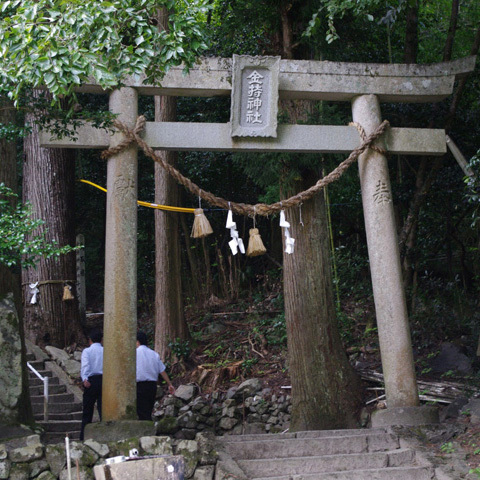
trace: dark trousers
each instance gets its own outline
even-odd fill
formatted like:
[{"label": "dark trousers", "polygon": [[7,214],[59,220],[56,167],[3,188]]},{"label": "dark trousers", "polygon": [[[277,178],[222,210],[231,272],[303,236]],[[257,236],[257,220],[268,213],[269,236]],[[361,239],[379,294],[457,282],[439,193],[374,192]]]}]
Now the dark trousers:
[{"label": "dark trousers", "polygon": [[152,411],[154,406],[156,394],[157,386],[157,382],[153,381],[143,381],[141,382],[137,382],[137,413],[139,420],[152,420]]},{"label": "dark trousers", "polygon": [[84,441],[84,430],[86,425],[92,422],[94,411],[95,403],[97,403],[97,408],[101,421],[102,397],[102,375],[94,375],[88,378],[88,380],[92,386],[84,389],[83,398],[83,408],[81,429],[80,436],[80,440]]}]

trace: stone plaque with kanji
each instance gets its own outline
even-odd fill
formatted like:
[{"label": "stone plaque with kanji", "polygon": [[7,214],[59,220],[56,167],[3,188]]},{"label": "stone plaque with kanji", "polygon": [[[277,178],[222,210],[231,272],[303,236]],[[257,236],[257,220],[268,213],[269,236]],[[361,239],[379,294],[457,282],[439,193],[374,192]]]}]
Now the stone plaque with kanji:
[{"label": "stone plaque with kanji", "polygon": [[277,137],[278,94],[280,57],[254,56],[247,56],[233,55],[231,119],[231,137]]}]

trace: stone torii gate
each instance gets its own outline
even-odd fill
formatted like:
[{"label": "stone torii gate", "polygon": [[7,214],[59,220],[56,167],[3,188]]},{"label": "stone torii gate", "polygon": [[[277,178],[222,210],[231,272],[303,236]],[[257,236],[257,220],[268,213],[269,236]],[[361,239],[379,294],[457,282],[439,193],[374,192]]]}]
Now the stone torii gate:
[{"label": "stone torii gate", "polygon": [[[215,58],[203,59],[184,76],[181,67],[171,69],[159,86],[144,84],[141,75],[127,78],[123,87],[110,92],[110,109],[122,123],[133,129],[138,113],[138,95],[203,96],[233,95],[232,122],[224,124],[168,122],[147,122],[143,138],[152,148],[170,150],[332,153],[349,153],[362,143],[359,134],[354,126],[276,125],[276,103],[278,99],[301,99],[351,102],[353,120],[363,127],[368,136],[382,123],[380,102],[434,102],[442,100],[452,93],[455,78],[474,70],[475,56],[433,65],[363,64],[313,61],[278,60],[277,65],[261,72],[272,76],[273,133],[235,132],[234,108],[246,94],[236,96],[231,80],[235,69],[231,59]],[[105,267],[103,421],[136,419],[135,356],[137,293],[136,277],[137,185],[137,147],[132,145],[127,149],[109,158],[107,170],[107,206]],[[387,160],[383,153],[369,149],[359,157],[359,170],[371,272],[388,411],[400,413],[406,409],[418,411],[419,403],[393,208]],[[445,131],[441,130],[402,128],[390,128],[376,145],[383,145],[391,154],[414,155],[443,155],[446,151]],[[85,125],[78,130],[77,140],[51,140],[49,134],[43,133],[40,141],[43,147],[97,148],[104,149],[118,145],[125,137],[120,131],[113,134]],[[242,77],[245,65],[261,67],[269,57],[249,57],[240,70]],[[92,93],[106,93],[95,83],[87,83],[77,91]],[[385,423],[396,423],[405,421],[390,417]],[[417,423],[425,423],[425,418],[419,418]],[[244,57],[236,57],[240,64]]]}]

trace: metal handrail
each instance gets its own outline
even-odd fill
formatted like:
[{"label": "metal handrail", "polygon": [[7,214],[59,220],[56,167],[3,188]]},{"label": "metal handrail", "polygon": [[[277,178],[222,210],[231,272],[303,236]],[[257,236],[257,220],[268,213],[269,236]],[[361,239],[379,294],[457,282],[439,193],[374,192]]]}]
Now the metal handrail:
[{"label": "metal handrail", "polygon": [[30,370],[41,380],[42,380],[44,387],[44,421],[48,421],[48,395],[49,379],[47,376],[43,377],[40,374],[30,363],[31,362],[27,362],[27,365]]}]

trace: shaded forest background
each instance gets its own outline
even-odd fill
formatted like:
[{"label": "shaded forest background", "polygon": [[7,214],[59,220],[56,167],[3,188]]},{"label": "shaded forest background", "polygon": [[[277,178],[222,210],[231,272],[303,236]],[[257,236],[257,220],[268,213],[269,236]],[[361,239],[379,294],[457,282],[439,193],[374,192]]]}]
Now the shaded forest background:
[{"label": "shaded forest background", "polygon": [[[465,175],[451,154],[447,153],[442,159],[390,156],[389,165],[402,250],[405,281],[414,344],[418,347],[468,335],[472,341],[478,335],[479,315],[479,261],[478,188],[473,180],[466,185]],[[278,309],[282,310],[281,287],[281,235],[277,218],[256,218],[268,254],[260,257],[231,256],[228,246],[229,233],[225,228],[226,212],[203,205],[215,233],[201,241],[189,238],[192,219],[190,215],[178,214],[182,228],[182,283],[185,305],[192,318],[216,302],[249,306],[275,294]],[[365,332],[375,327],[359,182],[357,169],[353,168],[327,191],[337,307],[345,339],[353,340],[354,324],[365,324]],[[312,163],[322,172],[330,172],[343,158],[333,155],[306,155],[290,158],[285,155],[180,152],[179,169],[204,189],[230,200],[249,203],[277,201],[281,175],[295,176],[295,172]],[[304,57],[335,61],[401,63],[405,61],[406,7],[398,11],[382,6],[372,13],[375,20],[370,21],[365,14],[359,18],[348,13],[335,24],[339,39],[329,44],[319,34],[298,45]],[[478,174],[476,155],[480,142],[480,87],[478,67],[463,92],[454,118],[449,117],[452,98],[438,104],[382,104],[382,115],[394,126],[426,128],[446,128]],[[220,2],[217,20],[212,19],[211,32],[214,46],[210,54],[227,57],[236,54],[268,55],[278,53],[278,38],[267,33],[279,31],[270,27],[281,20],[275,2],[262,2],[262,8],[253,2]],[[102,311],[103,269],[105,195],[91,187],[76,183],[77,231],[86,233],[87,295],[90,311]],[[419,15],[418,63],[440,62],[444,59],[451,14],[451,2],[420,2]],[[139,319],[152,319],[154,306],[154,223],[152,210],[140,207],[138,212]],[[229,120],[230,98],[198,99],[177,99],[178,121],[225,122]],[[480,13],[474,2],[461,2],[452,58],[464,57],[471,52]],[[322,102],[315,105],[306,122],[344,126],[352,119],[349,103]],[[77,176],[105,186],[106,169],[96,153],[82,152],[77,156]],[[139,200],[153,201],[153,163],[148,159],[140,158]],[[295,18],[296,29],[304,32],[313,11],[293,3],[302,18]],[[240,235],[246,240],[253,219],[237,217]],[[199,200],[182,191],[181,206],[196,207]],[[143,97],[143,113],[153,120],[153,101]],[[409,237],[404,230],[407,217],[413,224]],[[83,96],[81,105],[99,100]],[[273,322],[282,322],[281,313]]]},{"label": "shaded forest background", "polygon": [[[443,158],[389,156],[389,162],[413,341],[417,352],[434,350],[442,341],[460,339],[473,357],[479,333],[480,269],[479,185],[476,179],[480,173],[480,75],[478,67],[463,85],[460,81],[452,98],[436,104],[382,104],[382,115],[395,127],[444,128],[463,152],[476,176],[469,179],[449,152]],[[211,47],[207,55],[229,57],[233,54],[280,55],[285,58],[374,63],[431,63],[464,57],[478,50],[480,9],[477,1],[441,1],[356,2],[357,7],[349,9],[349,2],[279,1],[216,1],[208,20]],[[189,238],[193,215],[164,213],[178,216],[181,240],[181,272],[184,307],[192,336],[189,340],[168,339],[175,358],[188,357],[204,331],[221,312],[246,312],[256,333],[254,348],[286,346],[282,291],[282,244],[278,218],[256,218],[268,254],[260,257],[231,256],[228,246],[229,233],[225,228],[226,212],[203,205],[215,234],[200,240]],[[326,190],[337,316],[345,346],[353,349],[376,332],[358,173],[355,166]],[[305,169],[314,169],[320,176],[332,170],[344,157],[332,155],[243,154],[184,152],[178,154],[178,169],[202,188],[228,200],[249,203],[278,201],[281,187],[295,181]],[[78,181],[74,185],[76,234],[84,233],[87,286],[87,309],[89,313],[103,312],[103,288],[106,195]],[[153,209],[138,207],[138,295],[139,323],[153,338],[155,299],[155,230]],[[230,98],[177,98],[178,121],[205,122],[229,122]],[[317,102],[301,115],[301,123],[345,125],[352,119],[350,103]],[[106,186],[106,165],[97,151],[80,151],[75,156],[76,177]],[[154,202],[154,164],[139,154],[139,200]],[[108,97],[80,94],[79,110],[107,111]],[[140,106],[141,112],[151,121],[155,115],[153,98],[143,97]],[[238,361],[238,354],[224,348],[211,356],[218,362]],[[236,218],[240,235],[246,241],[252,218]],[[181,190],[179,206],[197,207],[198,199]],[[256,363],[251,352],[241,359],[244,375]],[[18,141],[19,179],[22,171],[22,141]],[[23,125],[23,113],[18,113],[17,124]],[[335,22],[331,24],[326,13],[333,12]],[[279,122],[290,123],[286,113]]]}]

